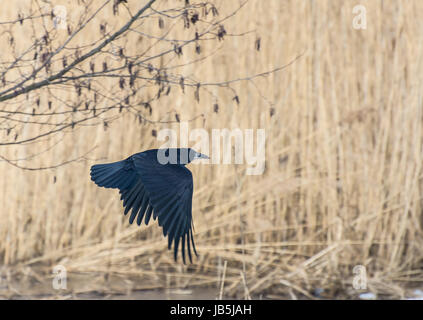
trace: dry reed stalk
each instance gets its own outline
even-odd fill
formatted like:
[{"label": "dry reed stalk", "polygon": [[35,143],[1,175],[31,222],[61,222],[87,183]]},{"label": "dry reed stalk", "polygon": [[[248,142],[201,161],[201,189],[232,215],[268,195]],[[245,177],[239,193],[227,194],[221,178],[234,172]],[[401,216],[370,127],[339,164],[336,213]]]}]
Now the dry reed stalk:
[{"label": "dry reed stalk", "polygon": [[[251,1],[224,25],[228,33],[237,34],[254,31],[221,43],[217,50],[207,41],[201,46],[201,54],[215,50],[212,56],[195,65],[186,63],[198,58],[195,50],[185,50],[182,56],[159,62],[164,66],[173,67],[183,75],[214,82],[242,77],[285,64],[305,51],[303,56],[281,72],[247,82],[231,84],[239,98],[239,106],[225,88],[208,88],[210,94],[195,95],[196,89],[172,90],[158,105],[151,108],[150,120],[193,119],[188,128],[242,128],[266,128],[266,170],[263,176],[244,176],[241,189],[238,182],[247,165],[192,165],[195,187],[193,209],[199,257],[193,266],[179,267],[173,263],[160,230],[154,223],[146,227],[129,226],[116,193],[96,188],[89,179],[89,166],[100,161],[115,161],[136,152],[162,145],[151,132],[167,128],[179,129],[178,123],[140,122],[130,112],[110,123],[106,131],[102,126],[77,127],[72,134],[61,135],[19,148],[1,146],[0,155],[10,159],[31,158],[31,166],[45,166],[75,158],[97,147],[81,161],[47,171],[25,172],[1,160],[0,201],[0,264],[10,271],[9,278],[20,279],[26,266],[33,270],[26,276],[49,284],[53,265],[64,263],[70,274],[92,274],[94,278],[103,273],[130,278],[134,283],[130,290],[158,288],[217,287],[223,295],[222,275],[216,265],[219,258],[225,261],[224,294],[241,297],[265,294],[281,297],[312,297],[311,290],[321,288],[336,291],[340,284],[349,297],[356,297],[358,292],[352,288],[353,266],[366,266],[369,288],[380,296],[403,297],[405,287],[422,281],[421,262],[423,258],[422,193],[423,136],[421,98],[423,74],[421,20],[423,4],[420,0],[377,2],[366,2],[368,25],[366,31],[352,28],[354,1]],[[129,54],[136,54],[156,41],[139,35],[118,44]],[[48,94],[54,94],[64,101],[74,101],[78,94],[73,89],[40,93],[40,108],[48,108]],[[95,20],[96,26],[108,20],[110,29],[124,20],[124,10],[117,16],[110,10]],[[25,47],[30,24],[13,29],[17,49]],[[84,292],[107,285],[96,280],[74,288],[74,292]],[[184,25],[175,23],[167,36],[174,39],[184,38]],[[16,18],[16,6],[1,9],[0,22]],[[235,9],[236,2],[226,1],[219,9],[222,15]],[[87,41],[94,41],[101,33],[93,29],[81,35]],[[15,295],[26,293],[10,280],[9,291]],[[105,57],[94,62],[97,70],[106,59],[110,69],[115,61]],[[160,35],[156,26],[145,24],[145,33]],[[118,84],[108,79],[101,83],[105,91]],[[158,92],[147,86],[139,94],[153,96]],[[69,22],[78,17],[80,6],[69,12]],[[22,136],[39,133],[37,128],[29,126]],[[152,56],[167,47],[167,43],[151,49]],[[15,1],[23,11],[28,9],[28,1]],[[0,35],[0,44],[8,43],[9,33]],[[13,56],[10,46],[4,46],[4,57]],[[0,130],[0,139],[6,138],[7,131]],[[166,2],[159,2],[157,9],[164,9]],[[256,47],[259,34],[260,52]],[[124,293],[128,286],[121,284]],[[35,101],[21,102],[35,105]]]}]

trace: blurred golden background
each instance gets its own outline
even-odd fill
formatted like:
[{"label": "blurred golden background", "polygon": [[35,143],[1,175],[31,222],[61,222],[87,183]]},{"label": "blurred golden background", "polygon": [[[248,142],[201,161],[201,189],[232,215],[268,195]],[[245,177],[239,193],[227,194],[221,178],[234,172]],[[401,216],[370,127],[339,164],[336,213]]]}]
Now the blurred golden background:
[{"label": "blurred golden background", "polygon": [[[66,267],[69,276],[67,292],[81,293],[95,290],[106,293],[145,289],[175,289],[206,288],[229,297],[315,297],[314,291],[320,289],[330,298],[355,297],[360,293],[370,291],[382,297],[405,297],[407,290],[423,280],[422,185],[423,114],[422,109],[423,70],[422,65],[423,1],[360,1],[367,11],[367,29],[356,30],[352,26],[356,1],[249,0],[239,11],[240,1],[213,1],[221,17],[237,11],[223,23],[228,34],[223,41],[203,41],[200,55],[189,45],[180,57],[165,57],[153,60],[155,66],[177,66],[177,73],[202,82],[211,83],[251,76],[288,64],[283,70],[250,80],[231,83],[231,89],[212,85],[200,91],[200,101],[196,101],[195,88],[172,87],[170,94],[153,103],[151,115],[146,112],[147,121],[140,121],[130,113],[124,113],[106,125],[81,125],[32,144],[0,146],[0,155],[9,159],[18,159],[41,153],[19,164],[28,167],[51,166],[88,153],[84,159],[48,170],[24,171],[4,161],[0,161],[0,264],[4,281],[32,279],[31,285],[18,284],[15,293],[35,292],[44,285],[50,286],[53,266],[60,264]],[[189,121],[189,129],[266,129],[266,169],[262,176],[245,176],[246,165],[188,165],[194,176],[193,216],[198,257],[191,266],[175,263],[156,221],[140,227],[127,223],[117,191],[99,188],[90,180],[89,167],[94,164],[120,160],[134,153],[161,146],[152,132],[165,128],[179,129],[175,114],[183,121]],[[131,18],[123,5],[115,16],[110,3],[72,43],[74,47],[94,41],[102,34],[98,26],[106,21],[108,30],[114,30]],[[2,62],[9,61],[12,53],[7,39],[13,34],[16,48],[26,48],[32,41],[28,36],[31,24],[16,25],[0,36]],[[133,33],[117,41],[127,52],[139,53],[156,40]],[[0,11],[0,22],[15,19],[18,12],[28,12],[31,1],[13,1]],[[66,6],[68,24],[75,26],[84,6],[84,1],[51,1]],[[41,108],[46,109],[50,93],[68,100],[77,99],[75,89],[38,92]],[[167,37],[182,39],[196,30],[184,28],[183,22],[165,20],[165,26],[173,25]],[[367,288],[361,291],[353,288],[355,265],[366,266]],[[159,37],[161,33],[155,17],[136,29]],[[106,60],[110,67],[120,62],[105,53],[94,60],[99,67]],[[19,137],[28,137],[44,129],[26,125],[19,132]],[[107,78],[101,81],[105,93],[118,86],[118,79]],[[158,11],[172,6],[171,1],[162,0],[152,6]],[[150,52],[155,55],[170,46],[160,42]],[[157,88],[143,89],[138,95],[153,96]],[[135,12],[143,4],[129,0],[128,7]],[[58,43],[68,36],[64,30],[57,38]],[[77,276],[87,276],[87,280],[71,282]],[[10,293],[11,286],[2,288]]]}]

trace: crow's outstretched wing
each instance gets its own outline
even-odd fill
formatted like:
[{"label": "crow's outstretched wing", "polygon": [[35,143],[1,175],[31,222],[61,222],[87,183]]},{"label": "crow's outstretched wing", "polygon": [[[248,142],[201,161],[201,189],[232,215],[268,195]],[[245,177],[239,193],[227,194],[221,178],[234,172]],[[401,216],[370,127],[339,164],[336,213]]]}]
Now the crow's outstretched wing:
[{"label": "crow's outstretched wing", "polygon": [[164,236],[168,235],[168,249],[174,242],[174,257],[176,261],[180,242],[182,257],[185,264],[185,248],[192,263],[192,249],[197,256],[192,231],[192,205],[193,181],[191,172],[185,166],[168,164],[163,165],[158,162],[156,153],[144,152],[134,155],[123,161],[107,164],[94,165],[91,169],[91,178],[97,185],[108,188],[119,188],[125,210],[125,215],[132,209],[129,221],[131,225],[137,216],[137,224],[140,225],[143,219],[147,225],[152,215],[154,219],[158,218],[158,223],[163,229]]}]

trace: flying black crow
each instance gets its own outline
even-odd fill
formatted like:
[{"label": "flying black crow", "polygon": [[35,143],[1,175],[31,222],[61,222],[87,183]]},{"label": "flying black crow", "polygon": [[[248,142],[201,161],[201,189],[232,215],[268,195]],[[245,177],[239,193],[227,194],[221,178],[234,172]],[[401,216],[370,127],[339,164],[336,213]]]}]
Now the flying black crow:
[{"label": "flying black crow", "polygon": [[124,160],[112,163],[92,165],[90,174],[91,178],[98,186],[108,188],[116,188],[120,190],[125,215],[132,209],[129,221],[132,224],[136,217],[138,226],[144,220],[147,226],[152,215],[154,220],[158,217],[158,223],[163,229],[164,236],[168,236],[168,250],[174,241],[174,258],[177,262],[178,247],[181,240],[182,259],[185,264],[185,244],[187,245],[188,257],[192,264],[191,246],[197,256],[192,231],[192,206],[193,184],[192,173],[184,166],[195,159],[208,159],[208,156],[201,154],[190,148],[170,148],[168,149],[154,149],[135,154]]}]

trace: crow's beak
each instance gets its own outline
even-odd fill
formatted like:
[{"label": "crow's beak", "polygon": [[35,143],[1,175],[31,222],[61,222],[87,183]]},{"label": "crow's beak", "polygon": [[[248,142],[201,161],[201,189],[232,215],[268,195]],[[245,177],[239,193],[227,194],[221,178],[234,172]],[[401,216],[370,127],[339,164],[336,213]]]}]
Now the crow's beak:
[{"label": "crow's beak", "polygon": [[197,153],[196,155],[196,159],[210,159],[208,156],[200,153]]}]

